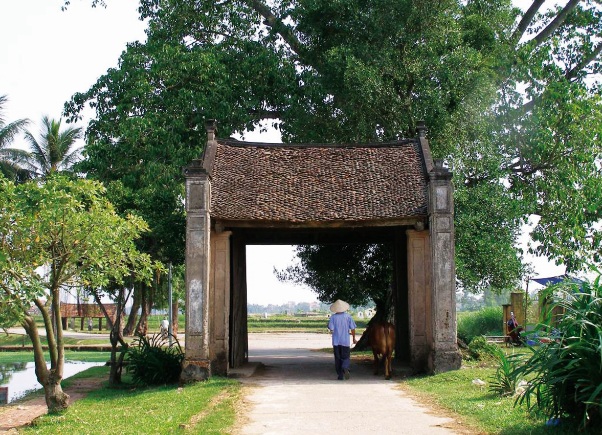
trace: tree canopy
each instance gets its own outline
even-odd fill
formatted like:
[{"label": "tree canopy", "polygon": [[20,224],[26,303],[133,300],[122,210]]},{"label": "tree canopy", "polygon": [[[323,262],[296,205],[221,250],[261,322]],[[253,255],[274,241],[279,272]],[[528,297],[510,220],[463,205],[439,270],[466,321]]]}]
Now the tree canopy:
[{"label": "tree canopy", "polygon": [[599,260],[600,238],[593,225],[600,219],[601,202],[599,160],[601,145],[600,59],[602,26],[602,6],[594,0],[571,0],[553,7],[542,0],[533,0],[524,11],[513,6],[510,0],[484,0],[424,2],[409,0],[242,0],[207,2],[140,0],[140,18],[148,20],[147,41],[130,44],[120,58],[119,67],[108,71],[86,92],[75,94],[65,110],[75,120],[88,103],[97,111],[88,128],[87,159],[81,170],[109,183],[120,210],[139,210],[151,227],[147,248],[174,261],[182,254],[184,227],[180,167],[199,155],[205,141],[202,121],[217,117],[222,137],[257,126],[262,119],[273,119],[286,142],[352,142],[381,141],[414,135],[417,120],[426,120],[434,156],[445,159],[455,175],[457,277],[461,286],[472,291],[516,285],[524,270],[516,243],[522,224],[534,214],[539,220],[532,234],[535,252],[565,263],[570,271],[580,268],[585,261]]}]

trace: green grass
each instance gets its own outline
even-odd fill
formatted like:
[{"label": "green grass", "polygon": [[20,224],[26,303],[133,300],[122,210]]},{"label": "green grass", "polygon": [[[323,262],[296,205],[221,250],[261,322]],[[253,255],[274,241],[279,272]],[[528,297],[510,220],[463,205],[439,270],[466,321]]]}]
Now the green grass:
[{"label": "green grass", "polygon": [[[0,336],[0,346],[31,346],[31,341],[29,336],[20,334],[8,334],[2,333]],[[82,338],[64,337],[64,345],[109,345],[110,343],[108,338],[95,338],[93,334],[89,337]],[[47,338],[42,336],[41,341],[42,345],[47,345]]]},{"label": "green grass", "polygon": [[[575,427],[546,427],[544,417],[536,418],[529,415],[524,407],[514,407],[515,397],[501,397],[488,391],[488,385],[495,372],[495,368],[489,367],[478,367],[475,363],[466,367],[465,362],[463,368],[459,370],[430,376],[408,378],[400,383],[402,388],[414,395],[421,401],[427,403],[433,403],[460,416],[462,423],[473,427],[487,434],[516,435],[528,434],[533,435],[571,435],[577,432]],[[477,378],[487,382],[487,386],[481,387],[472,384],[472,380]]]},{"label": "green grass", "polygon": [[[204,382],[200,382],[179,388],[175,385],[147,388],[137,388],[127,385],[119,389],[113,389],[106,386],[91,392],[84,398],[73,403],[66,412],[59,415],[46,415],[37,420],[32,428],[23,429],[22,433],[54,434],[59,433],[115,433],[128,434],[151,433],[159,434],[176,432],[206,434],[216,434],[227,433],[235,422],[235,406],[239,399],[241,385],[235,381],[216,377]],[[95,367],[64,381],[63,386],[67,386],[70,380],[90,376],[108,378],[108,367]]]},{"label": "green grass", "polygon": [[[72,361],[97,362],[107,362],[110,358],[110,352],[84,351],[65,351],[65,360]],[[16,363],[21,362],[34,362],[34,356],[32,351],[19,351],[17,352],[0,352],[0,364]],[[49,357],[47,352],[45,355],[47,362]]]}]

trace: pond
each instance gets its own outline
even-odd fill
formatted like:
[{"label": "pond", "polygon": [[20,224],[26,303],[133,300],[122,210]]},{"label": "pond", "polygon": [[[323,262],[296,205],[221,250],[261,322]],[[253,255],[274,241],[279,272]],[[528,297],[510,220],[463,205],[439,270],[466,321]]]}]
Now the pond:
[{"label": "pond", "polygon": [[[0,363],[0,387],[8,387],[8,403],[20,398],[26,393],[32,390],[36,390],[42,388],[36,378],[35,371],[35,366],[33,362],[22,363]],[[67,378],[75,374],[94,366],[102,365],[105,363],[97,362],[65,361],[64,372],[64,378]]]}]

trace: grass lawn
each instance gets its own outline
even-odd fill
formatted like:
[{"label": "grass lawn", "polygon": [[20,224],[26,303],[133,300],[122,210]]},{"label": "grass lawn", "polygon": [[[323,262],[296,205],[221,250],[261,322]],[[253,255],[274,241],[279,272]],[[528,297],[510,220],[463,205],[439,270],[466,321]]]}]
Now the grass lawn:
[{"label": "grass lawn", "polygon": [[[65,351],[65,361],[101,362],[109,361],[110,357],[110,352],[82,351]],[[0,365],[5,364],[25,362],[34,362],[34,356],[32,351],[20,351],[18,352],[0,352]],[[49,361],[49,357],[48,353],[45,353],[46,360]]]},{"label": "grass lawn", "polygon": [[[0,336],[0,346],[31,346],[31,341],[29,336],[20,334],[8,334],[2,333]],[[97,338],[92,334],[90,337],[82,338],[64,337],[64,345],[109,345],[110,343],[108,338]],[[40,336],[42,345],[47,345],[47,340],[45,336]]]},{"label": "grass lawn", "polygon": [[[112,389],[105,385],[101,388],[91,392],[84,398],[73,403],[66,412],[58,415],[44,415],[36,421],[33,427],[22,429],[21,433],[55,434],[60,433],[101,433],[112,434],[165,433],[220,434],[229,433],[235,423],[236,407],[240,400],[241,388],[237,381],[215,377],[208,381],[188,385],[180,388],[176,385],[140,388],[126,383],[122,388]],[[108,367],[94,367],[78,374],[64,381],[63,386],[68,387],[69,383],[78,378],[93,377],[108,378]]]}]

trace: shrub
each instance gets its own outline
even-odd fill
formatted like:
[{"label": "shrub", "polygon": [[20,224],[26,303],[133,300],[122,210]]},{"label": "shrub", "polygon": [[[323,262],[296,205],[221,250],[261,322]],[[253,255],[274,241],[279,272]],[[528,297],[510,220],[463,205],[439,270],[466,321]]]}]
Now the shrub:
[{"label": "shrub", "polygon": [[[592,284],[584,283],[581,289],[574,285],[569,289],[557,286],[551,289],[560,291],[560,298],[551,306],[559,306],[565,310],[556,327],[561,334],[559,339],[539,347],[525,363],[517,368],[516,375],[530,378],[526,393],[516,401],[521,404],[525,403],[530,411],[541,410],[551,419],[577,419],[581,428],[602,428],[602,288],[599,275]],[[534,397],[535,404],[531,403]]]},{"label": "shrub", "polygon": [[467,357],[472,360],[481,360],[485,358],[494,356],[499,349],[496,345],[487,342],[486,338],[483,336],[478,336],[473,339],[468,346]]},{"label": "shrub", "polygon": [[177,339],[172,336],[174,342],[170,347],[168,341],[168,337],[158,333],[149,337],[141,335],[134,339],[126,354],[127,366],[126,370],[132,377],[134,383],[141,385],[155,385],[173,383],[178,381],[181,371],[181,364],[184,358],[184,355]]},{"label": "shrub", "polygon": [[503,319],[502,307],[488,307],[475,312],[462,313],[462,315],[458,317],[457,333],[459,338],[468,344],[477,336],[488,335],[500,335],[500,331],[502,327]]}]

